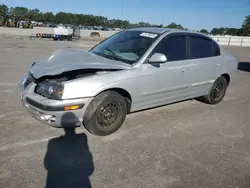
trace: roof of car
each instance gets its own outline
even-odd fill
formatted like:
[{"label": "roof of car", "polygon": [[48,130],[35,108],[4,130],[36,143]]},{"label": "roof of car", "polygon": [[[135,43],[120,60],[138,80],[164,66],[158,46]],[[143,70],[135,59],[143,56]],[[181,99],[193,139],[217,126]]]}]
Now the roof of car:
[{"label": "roof of car", "polygon": [[143,28],[138,28],[128,29],[131,30],[146,32],[150,32],[160,34],[162,34],[169,31],[185,31],[187,30],[179,29],[165,28],[149,27],[141,27]]},{"label": "roof of car", "polygon": [[209,38],[212,39],[211,36],[198,32],[191,31],[183,29],[166,28],[151,27],[141,27],[143,28],[139,28],[127,29],[130,30],[137,31],[146,32],[160,34],[160,35],[164,33],[172,31],[173,33],[173,31],[178,32],[182,32],[194,34],[198,34]]}]

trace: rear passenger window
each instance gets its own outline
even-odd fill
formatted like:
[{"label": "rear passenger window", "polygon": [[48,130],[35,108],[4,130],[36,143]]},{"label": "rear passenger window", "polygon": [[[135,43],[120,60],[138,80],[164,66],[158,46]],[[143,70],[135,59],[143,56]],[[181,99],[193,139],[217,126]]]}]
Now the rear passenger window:
[{"label": "rear passenger window", "polygon": [[213,43],[214,56],[218,56],[221,55],[219,46],[214,42]]},{"label": "rear passenger window", "polygon": [[155,52],[165,54],[167,57],[168,61],[172,61],[185,60],[186,58],[186,40],[185,36],[175,36],[168,39],[161,44],[160,45],[156,50]]},{"label": "rear passenger window", "polygon": [[196,37],[192,36],[190,38],[190,58],[193,59],[201,58],[212,57],[214,52],[213,51],[212,41],[209,39],[204,38],[200,37]]}]

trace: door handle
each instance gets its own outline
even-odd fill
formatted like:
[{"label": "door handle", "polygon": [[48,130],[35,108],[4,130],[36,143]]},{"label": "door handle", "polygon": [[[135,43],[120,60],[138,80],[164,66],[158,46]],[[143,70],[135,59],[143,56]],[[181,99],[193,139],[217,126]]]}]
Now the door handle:
[{"label": "door handle", "polygon": [[217,63],[216,67],[220,67],[222,65],[218,64]]},{"label": "door handle", "polygon": [[185,68],[181,69],[181,72],[183,73],[187,72],[188,68]]}]

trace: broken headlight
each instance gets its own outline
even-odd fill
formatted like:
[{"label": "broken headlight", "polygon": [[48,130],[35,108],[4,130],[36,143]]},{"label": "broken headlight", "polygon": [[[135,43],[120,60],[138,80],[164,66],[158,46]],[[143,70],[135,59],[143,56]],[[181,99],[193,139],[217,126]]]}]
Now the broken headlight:
[{"label": "broken headlight", "polygon": [[36,93],[48,98],[53,99],[61,99],[63,94],[63,90],[64,88],[62,84],[54,82],[42,82],[40,83],[39,83],[35,89],[35,91]]},{"label": "broken headlight", "polygon": [[33,81],[34,83],[34,81],[33,77],[29,74],[28,75],[25,79],[24,84],[24,89],[29,86]]}]

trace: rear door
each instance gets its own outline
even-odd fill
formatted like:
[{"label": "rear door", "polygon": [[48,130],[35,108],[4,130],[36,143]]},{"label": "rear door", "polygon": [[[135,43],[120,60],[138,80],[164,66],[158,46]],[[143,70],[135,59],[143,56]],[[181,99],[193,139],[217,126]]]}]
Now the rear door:
[{"label": "rear door", "polygon": [[214,41],[211,39],[205,36],[198,34],[189,34],[188,40],[189,50],[189,58],[193,65],[193,69],[192,71],[193,73],[190,78],[192,81],[191,88],[192,90],[193,96],[206,94],[212,85],[214,81],[218,76],[220,65],[219,59],[220,53],[216,47]]}]

